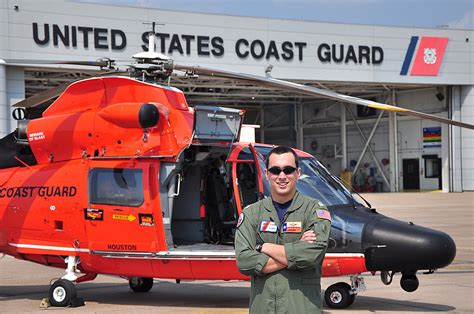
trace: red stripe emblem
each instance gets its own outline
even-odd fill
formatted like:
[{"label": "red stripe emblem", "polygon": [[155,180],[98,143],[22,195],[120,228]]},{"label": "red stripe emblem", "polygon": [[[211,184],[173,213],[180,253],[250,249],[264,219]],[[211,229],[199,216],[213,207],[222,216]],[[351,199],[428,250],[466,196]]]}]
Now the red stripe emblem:
[{"label": "red stripe emblem", "polygon": [[448,37],[422,37],[417,52],[412,69],[410,73],[413,76],[437,76],[445,53],[448,42]]}]

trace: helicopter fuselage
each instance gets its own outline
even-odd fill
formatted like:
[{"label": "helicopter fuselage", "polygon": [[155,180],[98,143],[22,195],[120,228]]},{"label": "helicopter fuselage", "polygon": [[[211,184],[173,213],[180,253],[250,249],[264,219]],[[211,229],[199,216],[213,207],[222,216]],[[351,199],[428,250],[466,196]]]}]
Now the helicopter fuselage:
[{"label": "helicopter fuselage", "polygon": [[[241,127],[243,111],[216,107],[190,109],[182,92],[174,88],[153,85],[127,78],[111,77],[84,80],[71,85],[43,114],[42,118],[28,121],[25,135],[18,134],[17,151],[0,171],[0,251],[15,257],[51,266],[66,268],[65,257],[76,256],[81,258],[77,268],[89,278],[97,274],[110,274],[122,276],[185,279],[249,279],[237,271],[232,241],[223,241],[221,231],[231,237],[235,228],[235,221],[244,206],[269,195],[262,173],[264,157],[270,146],[236,142]],[[338,276],[380,271],[411,273],[424,269],[431,270],[449,265],[454,258],[456,246],[449,236],[441,232],[390,219],[356,202],[351,194],[311,155],[298,151],[305,167],[299,188],[301,192],[318,199],[328,207],[333,219],[329,247],[323,265],[323,276]],[[219,213],[221,221],[218,227],[209,222],[210,193],[205,188],[212,168],[219,160],[224,162],[225,174],[226,209]],[[26,145],[35,161],[29,163],[20,158]]]}]

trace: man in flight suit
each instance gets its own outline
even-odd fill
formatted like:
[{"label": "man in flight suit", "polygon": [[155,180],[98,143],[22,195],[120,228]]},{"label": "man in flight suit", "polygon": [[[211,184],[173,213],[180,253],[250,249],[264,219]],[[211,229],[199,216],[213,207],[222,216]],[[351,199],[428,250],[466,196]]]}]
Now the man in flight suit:
[{"label": "man in flight suit", "polygon": [[235,245],[237,265],[240,272],[251,277],[250,313],[322,313],[321,290],[320,283],[322,264],[327,247],[331,223],[329,211],[318,201],[304,196],[296,191],[296,183],[301,174],[296,153],[290,147],[280,146],[273,149],[267,156],[265,174],[271,185],[271,198],[267,198],[250,205],[244,209],[239,218],[235,240]]}]

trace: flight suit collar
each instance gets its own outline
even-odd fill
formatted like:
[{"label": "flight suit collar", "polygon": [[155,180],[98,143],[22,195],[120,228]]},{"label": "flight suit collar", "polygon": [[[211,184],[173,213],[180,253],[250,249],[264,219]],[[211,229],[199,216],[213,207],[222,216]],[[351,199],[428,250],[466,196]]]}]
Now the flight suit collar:
[{"label": "flight suit collar", "polygon": [[[279,221],[278,215],[273,203],[273,201],[271,197],[267,197],[263,202],[265,210],[267,210],[274,221]],[[290,206],[287,211],[287,214],[297,210],[298,209],[303,205],[303,198],[301,194],[297,191]]]}]

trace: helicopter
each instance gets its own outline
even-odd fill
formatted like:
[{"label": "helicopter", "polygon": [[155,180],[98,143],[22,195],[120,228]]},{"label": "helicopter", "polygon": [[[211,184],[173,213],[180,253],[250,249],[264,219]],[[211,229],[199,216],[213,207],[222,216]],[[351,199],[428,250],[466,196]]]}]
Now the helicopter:
[{"label": "helicopter", "polygon": [[[189,106],[182,91],[165,83],[173,73],[234,79],[311,96],[319,96],[347,103],[405,114],[471,129],[473,125],[415,111],[278,79],[196,66],[179,65],[166,56],[154,51],[154,24],[147,51],[134,55],[135,62],[125,72],[114,69],[112,60],[106,59],[88,63],[69,62],[74,65],[93,65],[107,69],[101,75],[67,84],[35,95],[16,104],[16,116],[28,117],[29,111],[57,97],[37,118],[18,120],[18,128],[0,141],[0,251],[16,258],[63,269],[66,273],[49,287],[49,299],[52,306],[80,306],[85,302],[77,295],[76,284],[93,280],[100,274],[116,275],[127,279],[131,290],[138,293],[151,291],[154,278],[202,280],[248,280],[236,267],[233,239],[238,217],[244,207],[270,195],[269,183],[264,180],[265,158],[273,146],[239,141],[245,112],[239,109],[211,106]],[[323,276],[350,276],[350,283],[340,282],[327,287],[323,297],[330,308],[346,308],[354,302],[356,295],[366,289],[361,273],[379,273],[384,284],[391,284],[396,273],[401,273],[400,285],[404,291],[413,292],[419,287],[418,272],[430,274],[454,261],[457,247],[447,233],[392,219],[379,213],[367,201],[356,198],[341,180],[334,176],[312,155],[295,149],[300,159],[301,175],[296,188],[302,193],[318,200],[330,210],[332,218],[330,239],[322,270]],[[216,213],[211,210],[211,202],[218,204]],[[30,62],[26,60],[8,60],[12,63]]]}]

